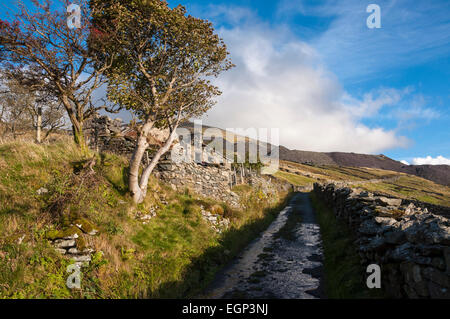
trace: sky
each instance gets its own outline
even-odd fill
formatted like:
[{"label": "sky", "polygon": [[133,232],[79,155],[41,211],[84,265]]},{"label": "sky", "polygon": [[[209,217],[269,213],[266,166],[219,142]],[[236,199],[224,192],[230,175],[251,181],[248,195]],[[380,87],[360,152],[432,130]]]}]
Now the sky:
[{"label": "sky", "polygon": [[[450,1],[382,1],[378,0],[312,1],[283,0],[275,1],[236,0],[194,1],[170,0],[170,5],[184,4],[192,15],[210,20],[227,45],[235,68],[221,75],[216,81],[223,93],[216,106],[203,117],[203,123],[223,128],[250,127],[280,128],[280,143],[292,149],[319,151],[342,151],[359,153],[384,154],[395,159],[417,164],[450,164]],[[368,28],[366,22],[371,12],[366,12],[367,6],[373,2],[380,7],[381,28]]]},{"label": "sky", "polygon": [[[450,0],[417,1],[413,0],[311,0],[168,0],[171,7],[182,4],[192,16],[210,20],[227,45],[231,60],[237,66],[214,80],[223,93],[217,100],[217,104],[202,118],[203,123],[222,128],[279,128],[280,144],[292,149],[316,151],[339,151],[387,155],[391,158],[413,164],[450,164]],[[372,2],[380,7],[381,28],[368,28],[366,20],[372,13],[365,10]],[[118,114],[126,120],[126,114]]]}]

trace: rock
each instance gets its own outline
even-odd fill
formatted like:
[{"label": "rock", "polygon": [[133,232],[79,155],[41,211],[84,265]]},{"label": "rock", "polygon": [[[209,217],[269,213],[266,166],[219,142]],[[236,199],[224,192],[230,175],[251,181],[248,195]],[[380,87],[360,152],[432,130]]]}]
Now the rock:
[{"label": "rock", "polygon": [[365,191],[363,191],[359,193],[359,197],[365,198],[363,197],[369,197],[369,192]]},{"label": "rock", "polygon": [[405,210],[405,214],[410,215],[415,213],[415,205],[412,203],[410,203]]},{"label": "rock", "polygon": [[449,277],[446,273],[436,270],[437,269],[431,267],[427,267],[422,272],[424,277],[438,284],[443,287],[450,288],[450,275]]},{"label": "rock", "polygon": [[416,204],[402,205],[402,200],[398,198],[389,198],[382,194],[374,194],[368,197],[363,193],[361,197],[356,191],[349,195],[345,189],[341,189],[331,184],[325,185],[320,185],[316,183],[313,190],[332,208],[336,217],[347,223],[353,231],[357,231],[355,243],[358,246],[362,264],[377,263],[382,267],[384,287],[389,294],[398,298],[406,297],[413,298],[450,298],[450,220],[434,206],[428,212],[428,204]]},{"label": "rock", "polygon": [[77,254],[79,252],[77,248],[73,247],[75,248],[70,248],[68,251],[69,254]]},{"label": "rock", "polygon": [[66,248],[75,247],[76,245],[76,244],[75,240],[56,240],[54,243],[55,247],[60,248]]},{"label": "rock", "polygon": [[386,242],[385,242],[384,238],[380,237],[377,237],[373,239],[367,244],[365,245],[360,245],[360,250],[365,252],[368,251],[377,250],[383,248]]},{"label": "rock", "polygon": [[217,221],[217,217],[213,216],[211,217],[210,217],[207,219],[211,222],[216,223]]},{"label": "rock", "polygon": [[71,259],[75,260],[75,262],[81,262],[85,263],[85,262],[87,263],[91,261],[91,256],[89,255],[74,255],[76,256],[71,256]]},{"label": "rock", "polygon": [[378,217],[378,216],[374,218],[375,220],[378,224],[387,225],[392,225],[396,223],[397,222],[394,218],[384,217]]},{"label": "rock", "polygon": [[69,240],[71,239],[75,239],[79,238],[79,236],[76,232],[75,234],[63,237],[63,239]]},{"label": "rock", "polygon": [[377,234],[380,229],[380,228],[377,223],[376,223],[372,220],[367,220],[360,224],[359,231],[360,233],[369,235],[373,235]]},{"label": "rock", "polygon": [[47,188],[42,187],[40,188],[36,191],[36,194],[39,195],[45,194],[49,192]]},{"label": "rock", "polygon": [[446,265],[446,271],[447,275],[450,275],[450,247],[445,247],[443,251],[444,255],[444,257]]},{"label": "rock", "polygon": [[425,244],[421,244],[423,243],[416,245],[415,248],[418,253],[423,256],[441,256],[444,251],[445,253],[445,247],[444,247],[440,245],[431,244],[433,245]]},{"label": "rock", "polygon": [[401,261],[406,261],[411,259],[412,253],[412,246],[410,243],[406,243],[397,247],[392,251],[391,252],[389,257],[394,260]]},{"label": "rock", "polygon": [[78,219],[74,221],[75,226],[79,228],[81,231],[90,235],[94,234],[94,235],[99,231],[95,229],[93,224],[91,222],[84,218],[78,218]]},{"label": "rock", "polygon": [[94,229],[92,230],[88,233],[88,234],[92,236],[95,236],[98,232],[98,230]]},{"label": "rock", "polygon": [[417,224],[413,224],[413,225],[404,230],[405,235],[408,241],[414,243],[418,243],[423,241],[423,229]]},{"label": "rock", "polygon": [[385,206],[393,206],[397,207],[401,205],[402,201],[402,199],[396,198],[378,197],[377,200],[377,202]]},{"label": "rock", "polygon": [[403,231],[397,231],[393,230],[395,231],[389,231],[383,234],[386,243],[393,244],[400,244],[405,242],[406,241],[406,237]]}]

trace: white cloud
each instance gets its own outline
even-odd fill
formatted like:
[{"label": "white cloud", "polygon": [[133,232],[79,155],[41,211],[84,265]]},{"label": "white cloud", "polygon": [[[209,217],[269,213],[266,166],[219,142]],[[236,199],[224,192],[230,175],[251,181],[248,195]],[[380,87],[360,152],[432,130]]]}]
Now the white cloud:
[{"label": "white cloud", "polygon": [[406,165],[410,165],[409,162],[408,162],[405,160],[401,160],[400,162]]},{"label": "white cloud", "polygon": [[[394,68],[421,64],[437,57],[446,57],[450,52],[449,42],[450,25],[448,21],[448,11],[450,7],[448,1],[402,1],[380,0],[376,2],[381,8],[381,29],[369,29],[366,24],[366,20],[369,15],[366,11],[366,7],[370,3],[359,0],[336,1],[332,0],[306,2],[302,0],[283,0],[279,7],[279,13],[286,19],[298,14],[308,17],[318,17],[321,22],[329,24],[327,30],[319,35],[313,40],[312,45],[320,51],[329,67],[342,78],[360,81],[361,77],[367,78],[371,76],[383,77]],[[429,23],[432,16],[433,22]]]},{"label": "white cloud", "polygon": [[248,127],[280,128],[280,143],[290,148],[317,151],[348,151],[366,153],[376,153],[387,149],[406,146],[408,142],[406,138],[397,135],[396,131],[375,127],[368,127],[361,122],[362,117],[376,114],[379,109],[387,104],[393,104],[401,98],[401,92],[387,89],[375,96],[368,94],[361,100],[352,97],[344,91],[336,77],[321,64],[319,54],[310,46],[293,35],[284,26],[274,27],[256,21],[253,17],[250,24],[240,21],[239,25],[220,29],[219,33],[225,40],[236,68],[223,74],[216,81],[223,93],[215,107],[206,114],[205,123],[225,128]]},{"label": "white cloud", "polygon": [[424,158],[414,158],[413,160],[413,164],[416,165],[450,165],[450,159],[442,156],[437,156],[436,158],[430,157],[432,156],[428,156]]}]

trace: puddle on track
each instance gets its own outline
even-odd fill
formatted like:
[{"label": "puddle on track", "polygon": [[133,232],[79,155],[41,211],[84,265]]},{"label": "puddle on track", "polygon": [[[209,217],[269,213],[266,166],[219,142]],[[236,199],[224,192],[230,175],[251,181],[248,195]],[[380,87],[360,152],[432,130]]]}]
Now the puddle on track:
[{"label": "puddle on track", "polygon": [[[309,197],[307,193],[296,193],[286,208],[281,211],[276,219],[262,235],[249,244],[239,256],[219,273],[206,292],[205,297],[210,298],[263,298],[300,299],[323,298],[322,279],[322,247],[319,227],[315,220],[314,212]],[[295,235],[292,241],[276,235],[285,224],[290,214],[300,214],[301,222],[296,225],[293,231]]]}]

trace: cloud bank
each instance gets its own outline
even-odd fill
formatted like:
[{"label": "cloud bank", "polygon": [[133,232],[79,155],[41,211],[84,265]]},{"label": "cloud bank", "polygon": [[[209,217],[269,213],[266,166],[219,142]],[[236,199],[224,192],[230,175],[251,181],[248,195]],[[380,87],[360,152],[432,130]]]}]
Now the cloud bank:
[{"label": "cloud bank", "polygon": [[[370,127],[362,123],[363,118],[377,115],[381,108],[397,103],[405,92],[388,89],[366,95],[362,98],[350,96],[341,86],[338,80],[321,62],[319,53],[306,43],[299,39],[283,26],[274,27],[259,21],[246,10],[238,14],[233,10],[232,20],[228,20],[227,27],[223,27],[218,31],[227,45],[236,68],[220,76],[216,83],[223,92],[216,105],[204,118],[205,123],[223,128],[248,127],[280,128],[280,144],[291,148],[315,151],[343,151],[365,153],[377,153],[387,149],[408,146],[408,141],[405,137],[399,136],[395,130],[390,130],[380,127]],[[222,7],[218,12],[227,13]]]},{"label": "cloud bank", "polygon": [[438,156],[434,158],[430,156],[428,156],[424,158],[414,158],[413,160],[413,164],[416,165],[450,165],[450,159],[442,156]]}]

